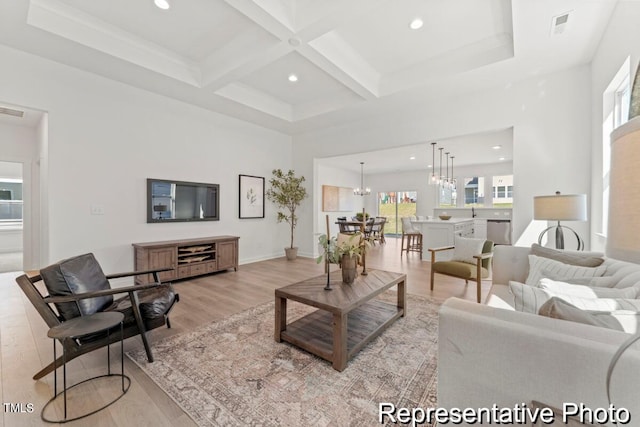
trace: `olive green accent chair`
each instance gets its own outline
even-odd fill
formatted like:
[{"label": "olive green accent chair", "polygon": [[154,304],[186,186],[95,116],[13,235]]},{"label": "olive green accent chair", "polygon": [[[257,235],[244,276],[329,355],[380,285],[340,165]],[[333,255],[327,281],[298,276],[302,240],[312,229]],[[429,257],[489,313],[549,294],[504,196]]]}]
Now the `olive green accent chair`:
[{"label": "olive green accent chair", "polygon": [[486,240],[482,249],[482,253],[472,256],[476,260],[475,264],[459,261],[436,261],[436,254],[441,251],[452,250],[456,247],[451,246],[436,248],[428,248],[431,255],[430,290],[434,291],[435,273],[463,279],[467,285],[469,281],[473,281],[477,283],[477,302],[481,303],[481,280],[490,278],[494,244],[491,240]]}]

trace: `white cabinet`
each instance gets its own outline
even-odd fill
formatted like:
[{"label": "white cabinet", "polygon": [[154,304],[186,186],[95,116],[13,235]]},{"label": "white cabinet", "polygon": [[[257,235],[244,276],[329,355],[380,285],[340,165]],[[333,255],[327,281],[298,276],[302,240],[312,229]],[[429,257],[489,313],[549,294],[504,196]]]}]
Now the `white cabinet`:
[{"label": "white cabinet", "polygon": [[[422,232],[423,238],[423,260],[430,260],[430,256],[429,248],[445,247],[454,245],[454,235],[465,237],[473,237],[474,224],[473,219],[453,218],[446,221],[437,219],[431,220],[421,220],[413,221],[414,226]],[[436,253],[436,261],[450,260],[453,254],[453,250]]]},{"label": "white cabinet", "polygon": [[485,219],[474,219],[473,223],[474,231],[474,236],[475,238],[479,238],[486,239],[487,237],[487,220]]}]

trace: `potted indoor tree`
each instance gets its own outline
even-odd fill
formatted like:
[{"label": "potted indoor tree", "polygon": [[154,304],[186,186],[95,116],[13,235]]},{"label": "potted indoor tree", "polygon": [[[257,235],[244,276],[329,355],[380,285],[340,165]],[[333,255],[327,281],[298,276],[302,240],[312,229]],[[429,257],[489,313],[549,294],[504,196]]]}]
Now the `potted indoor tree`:
[{"label": "potted indoor tree", "polygon": [[278,207],[278,222],[287,222],[290,227],[290,246],[284,249],[288,260],[294,260],[297,256],[297,247],[294,247],[294,231],[297,224],[298,218],[296,214],[296,210],[307,196],[307,192],[303,184],[305,180],[304,176],[297,177],[292,169],[285,173],[280,169],[276,169],[272,171],[272,177],[269,182],[271,187],[266,191],[266,197]]}]

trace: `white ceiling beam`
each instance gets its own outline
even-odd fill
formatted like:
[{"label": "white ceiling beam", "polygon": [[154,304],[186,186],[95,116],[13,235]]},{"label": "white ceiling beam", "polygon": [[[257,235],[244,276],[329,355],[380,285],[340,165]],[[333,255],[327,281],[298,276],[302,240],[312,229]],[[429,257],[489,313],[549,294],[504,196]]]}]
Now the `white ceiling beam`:
[{"label": "white ceiling beam", "polygon": [[501,33],[482,40],[445,53],[421,62],[405,69],[384,76],[380,85],[380,95],[384,96],[422,85],[431,81],[439,81],[450,76],[470,71],[490,64],[514,58],[513,36],[509,33]]},{"label": "white ceiling beam", "polygon": [[270,48],[261,50],[249,57],[238,57],[236,52],[229,52],[233,57],[226,57],[225,52],[210,56],[201,66],[203,76],[202,78],[203,86],[212,89],[216,90],[242,78],[266,66],[291,52],[294,49],[286,42],[279,42]]},{"label": "white ceiling beam", "polygon": [[297,49],[300,54],[357,94],[365,99],[377,98],[379,94],[380,74],[333,31],[361,19],[363,12],[391,3],[390,0],[355,0],[348,2],[343,2],[337,10],[307,25],[299,30],[296,35],[304,44]]},{"label": "white ceiling beam", "polygon": [[333,12],[324,16],[300,28],[296,31],[296,35],[303,41],[310,41],[341,27],[354,23],[356,26],[358,20],[362,19],[363,12],[370,11],[374,9],[393,2],[390,0],[351,0],[347,2],[342,0],[339,8]]},{"label": "white ceiling beam", "polygon": [[234,83],[226,86],[217,91],[216,94],[238,103],[287,121],[290,122],[293,120],[293,109],[291,105],[264,93],[263,92],[241,84]]},{"label": "white ceiling beam", "polygon": [[373,99],[379,96],[380,75],[347,44],[342,41],[337,35],[330,33],[306,45],[301,46],[296,50],[308,60],[364,99]]},{"label": "white ceiling beam", "polygon": [[164,75],[194,86],[199,87],[201,83],[201,75],[197,64],[171,51],[92,16],[56,0],[30,0],[26,23],[31,26],[81,44]]},{"label": "white ceiling beam", "polygon": [[227,4],[238,11],[276,37],[281,40],[288,40],[293,35],[294,31],[290,24],[286,23],[283,17],[278,17],[279,14],[275,11],[271,13],[266,9],[257,4],[252,0],[224,0]]},{"label": "white ceiling beam", "polygon": [[[363,11],[389,3],[389,0],[355,0],[344,4],[336,11],[306,26],[296,33],[281,3],[277,0],[262,0],[257,3],[251,0],[224,0],[230,5],[282,41],[288,41],[295,38],[301,44],[295,48],[300,54],[351,90],[365,99],[377,98],[380,78],[377,72],[354,51],[335,35],[329,34],[332,30],[360,18]],[[287,50],[282,46],[278,49],[272,49],[260,58],[255,58],[242,65],[238,65],[225,74],[216,76],[208,71],[204,73],[203,81],[205,85],[211,85],[218,88],[230,82],[241,73],[249,73],[258,69],[261,64],[267,65],[269,55],[278,55],[282,56],[294,49]],[[279,58],[275,56],[272,60]]]}]

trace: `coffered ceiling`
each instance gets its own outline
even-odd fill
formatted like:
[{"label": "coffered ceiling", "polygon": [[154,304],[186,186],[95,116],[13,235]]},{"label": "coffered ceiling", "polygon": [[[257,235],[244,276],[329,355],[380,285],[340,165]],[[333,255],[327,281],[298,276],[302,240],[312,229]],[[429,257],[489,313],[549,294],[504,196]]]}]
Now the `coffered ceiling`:
[{"label": "coffered ceiling", "polygon": [[[538,74],[589,62],[617,0],[170,0],[171,9],[161,10],[150,0],[1,0],[0,5],[0,43],[248,121],[292,134],[361,118],[396,107],[399,101],[468,89],[472,80],[474,89],[501,85]],[[569,12],[569,20],[563,34],[552,36],[552,17]],[[413,30],[408,26],[416,18],[423,20],[423,27]],[[297,82],[288,81],[291,74],[297,75]]]}]

